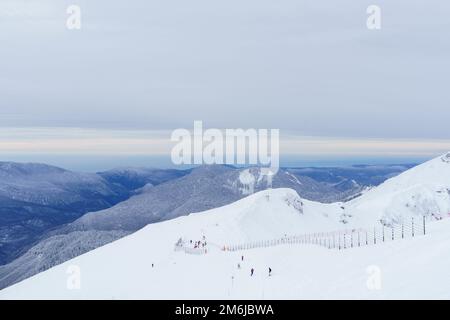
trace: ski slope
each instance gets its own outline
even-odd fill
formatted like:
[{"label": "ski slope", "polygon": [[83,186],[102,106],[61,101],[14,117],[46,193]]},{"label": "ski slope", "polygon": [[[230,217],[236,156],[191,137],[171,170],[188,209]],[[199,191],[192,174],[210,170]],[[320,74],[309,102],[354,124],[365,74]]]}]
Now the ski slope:
[{"label": "ski slope", "polygon": [[[136,233],[87,253],[1,291],[0,299],[313,299],[450,299],[450,219],[444,219],[449,213],[450,155],[444,155],[412,169],[388,181],[358,198],[346,203],[324,204],[303,200],[292,189],[273,189],[260,192],[226,206],[147,226]],[[426,214],[431,222],[426,236],[339,251],[311,245],[285,245],[234,252],[225,252],[221,250],[224,245],[259,240],[269,240],[287,235],[338,230],[344,228],[374,225],[381,219],[385,221]],[[207,241],[207,254],[194,255],[174,250],[174,245],[181,237],[189,247],[191,241]],[[72,288],[73,270],[79,270],[80,289]],[[273,269],[273,276],[268,276],[268,267]],[[255,276],[250,276],[250,268],[255,268]]]},{"label": "ski slope", "polygon": [[[180,220],[151,225],[132,235],[79,257],[4,290],[0,292],[0,299],[218,299],[414,299],[450,299],[448,271],[450,267],[450,218],[430,225],[430,235],[408,240],[401,240],[379,245],[338,251],[315,246],[287,245],[229,253],[211,248],[207,255],[191,255],[173,251],[173,242],[184,229]],[[69,290],[66,282],[71,278],[67,273],[71,266],[80,267],[81,289]],[[380,291],[367,286],[370,277],[369,272],[375,267],[380,270]],[[268,277],[267,268],[272,267],[273,275]],[[255,268],[255,275],[250,278],[250,268]],[[239,261],[242,253],[245,261]],[[239,262],[242,269],[236,268]]]}]

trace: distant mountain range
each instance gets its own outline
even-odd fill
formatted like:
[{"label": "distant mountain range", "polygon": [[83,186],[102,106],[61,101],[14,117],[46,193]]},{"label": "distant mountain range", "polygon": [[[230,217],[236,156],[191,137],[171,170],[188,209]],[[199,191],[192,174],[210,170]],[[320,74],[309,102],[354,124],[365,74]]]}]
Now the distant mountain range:
[{"label": "distant mountain range", "polygon": [[[95,174],[77,173],[46,165],[34,164],[0,163],[0,263],[0,287],[4,287],[133,232],[149,224],[229,204],[252,193],[266,189],[269,185],[259,168],[246,168],[240,169],[229,166],[204,166],[189,170],[171,170],[139,168],[121,168]],[[359,166],[343,168],[289,168],[280,170],[273,180],[271,188],[292,188],[303,198],[326,203],[348,200],[355,197],[368,188],[411,167],[411,165],[396,166]]]},{"label": "distant mountain range", "polygon": [[0,263],[4,264],[19,255],[23,249],[33,242],[44,232],[56,226],[75,220],[86,212],[104,209],[128,198],[128,192],[120,186],[112,184],[95,174],[76,173],[43,164],[23,164],[3,162],[0,165]]},{"label": "distant mountain range", "polygon": [[0,264],[5,264],[18,256],[33,243],[44,233],[60,225],[71,222],[88,212],[93,212],[107,208],[127,199],[139,188],[149,184],[155,185],[188,173],[189,171],[148,169],[118,169],[97,174],[89,173],[78,173],[47,165],[30,163],[26,164],[6,162],[0,162]]}]

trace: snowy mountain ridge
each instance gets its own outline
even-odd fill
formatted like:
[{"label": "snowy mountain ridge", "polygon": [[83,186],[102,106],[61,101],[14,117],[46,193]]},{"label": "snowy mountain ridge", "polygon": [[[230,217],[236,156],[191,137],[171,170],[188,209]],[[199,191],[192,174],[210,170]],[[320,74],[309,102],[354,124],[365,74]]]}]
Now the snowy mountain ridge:
[{"label": "snowy mountain ridge", "polygon": [[[143,268],[150,268],[150,261],[174,272],[183,273],[179,268],[185,267],[207,271],[203,265],[198,266],[198,259],[216,267],[219,260],[229,268],[236,264],[229,257],[237,259],[235,255],[224,256],[220,249],[222,245],[230,243],[242,243],[304,233],[333,231],[348,228],[380,225],[380,220],[387,224],[410,216],[425,215],[431,220],[437,220],[447,215],[450,204],[448,190],[450,186],[450,170],[449,155],[447,154],[407,171],[366,192],[358,198],[345,203],[340,202],[325,204],[301,199],[294,190],[283,188],[261,191],[225,206],[158,223],[154,223],[131,235],[71,260],[2,291],[3,297],[9,297],[10,292],[17,292],[22,287],[36,294],[49,294],[46,290],[42,291],[38,288],[49,282],[55,292],[60,292],[56,285],[62,286],[63,282],[54,284],[53,280],[61,278],[63,269],[73,264],[82,266],[88,273],[88,289],[79,297],[108,297],[109,293],[102,291],[102,276],[98,279],[98,264],[104,265],[102,261],[109,261],[117,273],[127,270],[122,284],[116,286],[117,294],[122,297],[157,297],[174,294],[175,284],[169,284],[166,293],[161,293],[162,282],[151,276],[141,284],[134,282],[127,284],[125,279],[135,272],[144,272]],[[174,245],[178,239],[201,240],[204,236],[212,247],[204,257],[196,257],[174,256]],[[248,187],[257,182],[256,173],[240,171],[239,182]],[[260,255],[259,259],[265,259],[261,250],[267,250],[275,255],[274,249],[265,248],[258,251]],[[167,274],[163,272],[157,276],[170,282]],[[311,254],[316,256],[318,249],[314,249]],[[211,168],[203,168],[208,175]],[[196,296],[202,296],[203,292],[197,291]],[[142,287],[144,284],[154,290]],[[284,174],[289,179],[293,178],[288,174]],[[61,293],[64,298],[68,293]]]},{"label": "snowy mountain ridge", "polygon": [[[134,191],[134,196],[107,209],[89,212],[73,222],[51,230],[37,243],[16,259],[0,267],[0,288],[3,288],[102,245],[136,231],[148,224],[167,220],[192,213],[222,206],[238,200],[252,193],[266,189],[268,185],[259,168],[240,169],[229,166],[203,166],[187,171],[130,168],[109,170],[98,174],[106,181],[114,186],[126,190],[144,186]],[[322,200],[339,199],[348,194],[353,194],[352,190],[341,191],[307,177],[299,176],[295,179],[284,170],[280,170],[271,183],[274,188],[286,187],[294,189],[305,198]],[[245,175],[249,180],[245,181]]]},{"label": "snowy mountain ridge", "polygon": [[[287,245],[232,252],[221,251],[221,245],[230,241],[238,243],[258,239],[270,239],[307,230],[334,228],[340,224],[325,215],[317,217],[309,214],[308,202],[303,204],[303,213],[292,206],[292,200],[298,204],[300,200],[293,190],[286,189],[263,191],[224,207],[156,224],[151,224],[136,233],[80,256],[1,291],[0,299],[207,299],[237,299],[364,298],[374,299],[385,298],[449,298],[445,282],[438,280],[434,275],[442,275],[450,265],[449,255],[441,255],[450,243],[450,218],[430,226],[430,236],[360,248],[338,251],[310,245]],[[197,255],[187,254],[183,251],[174,251],[174,245],[179,238],[195,241],[205,239],[208,249],[207,254]],[[378,291],[367,287],[367,269],[375,262],[384,273],[383,287]],[[72,289],[70,283],[73,275],[70,270],[78,270],[80,288]],[[268,266],[273,270],[273,276],[267,277]],[[402,268],[402,261],[408,261],[408,269]],[[255,276],[250,276],[250,268],[255,268]],[[324,228],[321,220],[329,222]],[[418,279],[414,274],[422,274]]]},{"label": "snowy mountain ridge", "polygon": [[373,223],[374,219],[383,220],[386,224],[398,222],[405,218],[416,216],[425,216],[436,219],[447,216],[450,212],[450,152],[408,170],[393,178],[387,180],[379,186],[348,202],[343,204],[344,210],[343,214],[354,218],[353,223],[364,225]]}]

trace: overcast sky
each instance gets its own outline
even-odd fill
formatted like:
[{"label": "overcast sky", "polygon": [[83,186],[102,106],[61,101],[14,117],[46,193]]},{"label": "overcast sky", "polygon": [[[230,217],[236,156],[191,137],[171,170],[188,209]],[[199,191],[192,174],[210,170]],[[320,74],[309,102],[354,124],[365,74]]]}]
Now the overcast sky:
[{"label": "overcast sky", "polygon": [[[30,138],[30,129],[48,130],[48,134],[59,137],[61,128],[87,128],[109,132],[116,130],[169,132],[180,127],[191,128],[194,120],[203,120],[206,127],[229,128],[280,128],[282,133],[327,139],[378,139],[382,141],[415,140],[445,143],[437,152],[450,145],[450,92],[449,87],[450,65],[450,2],[445,0],[270,0],[113,0],[75,0],[67,1],[45,0],[0,0],[0,125],[5,133],[10,128],[20,128],[23,140]],[[382,30],[368,30],[366,26],[367,8],[371,4],[380,5],[382,12]],[[66,30],[67,8],[72,3],[81,7],[82,30]],[[419,145],[411,152],[423,153]]]}]

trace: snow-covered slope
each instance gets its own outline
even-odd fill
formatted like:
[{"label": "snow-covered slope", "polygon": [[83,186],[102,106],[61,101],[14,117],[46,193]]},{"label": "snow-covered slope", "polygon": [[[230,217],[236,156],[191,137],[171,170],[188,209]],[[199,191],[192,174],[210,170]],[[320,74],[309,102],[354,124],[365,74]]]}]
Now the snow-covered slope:
[{"label": "snow-covered slope", "polygon": [[[156,224],[152,224],[134,234],[74,259],[64,264],[33,277],[22,283],[31,283],[47,274],[51,276],[54,272],[59,273],[58,269],[67,267],[67,265],[78,264],[78,260],[87,262],[86,257],[94,257],[94,261],[90,262],[93,266],[98,264],[96,256],[105,250],[109,252],[120,260],[124,259],[130,261],[125,253],[120,250],[115,253],[117,246],[121,247],[121,243],[127,243],[132,239],[136,239],[132,251],[150,255],[155,264],[162,266],[173,255],[174,245],[179,238],[196,240],[200,240],[204,235],[207,240],[208,246],[216,255],[224,244],[260,239],[264,239],[283,236],[287,234],[296,234],[312,230],[335,229],[339,223],[338,218],[332,219],[316,212],[315,203],[300,199],[296,192],[290,189],[272,189],[255,194],[226,206]],[[105,268],[111,257],[99,263]],[[111,268],[118,266],[111,262]]]},{"label": "snow-covered slope", "polygon": [[[3,291],[1,297],[49,297],[53,297],[156,298],[190,298],[210,297],[225,298],[222,287],[211,287],[213,280],[229,282],[238,260],[235,253],[225,253],[218,250],[224,245],[250,241],[271,239],[288,234],[299,234],[307,232],[321,232],[346,228],[373,226],[381,221],[389,223],[416,215],[427,215],[430,221],[442,219],[448,215],[450,206],[450,154],[446,154],[407,171],[366,192],[360,197],[345,203],[322,204],[301,199],[295,191],[288,189],[273,189],[260,192],[226,206],[160,223],[152,224],[134,234],[74,259]],[[283,297],[308,297],[323,294],[326,298],[330,288],[321,283],[310,258],[326,265],[316,265],[318,271],[327,270],[337,276],[334,269],[328,270],[329,266],[338,264],[343,278],[347,277],[349,282],[356,272],[365,272],[354,267],[366,263],[387,264],[392,271],[392,277],[397,276],[408,283],[396,282],[391,288],[406,286],[414,289],[417,284],[405,280],[400,267],[403,261],[407,261],[414,272],[440,272],[437,247],[444,253],[448,245],[449,221],[443,220],[431,225],[437,231],[428,237],[384,245],[388,252],[377,247],[354,250],[356,256],[354,262],[350,253],[325,253],[319,248],[299,247],[258,249],[248,255],[254,256],[255,262],[268,261],[286,271],[285,278],[276,284],[294,290],[290,282],[309,288],[309,293],[287,294]],[[207,239],[209,254],[202,256],[188,256],[174,252],[173,247],[178,238],[200,240],[204,235]],[[80,265],[86,286],[80,291],[66,290],[66,270],[69,265]],[[354,284],[329,280],[337,288],[351,287],[350,293],[337,290],[328,297],[352,296],[362,288],[354,289]],[[249,290],[245,284],[239,293],[229,295],[236,298],[249,297],[257,298],[261,288]],[[119,277],[117,286],[106,285],[106,277],[114,274]],[[304,258],[308,259],[307,270],[311,275],[295,274],[294,270],[305,268]],[[403,297],[402,292],[407,295],[407,291],[394,291],[386,292],[387,297]],[[417,296],[431,296],[445,291],[413,292]],[[307,280],[309,276],[317,278],[318,285]],[[250,179],[248,174],[241,179],[245,182]],[[280,251],[286,253],[286,257],[279,256]],[[428,289],[429,284],[419,283]],[[196,287],[190,291],[188,284]],[[426,246],[434,246],[429,252]],[[156,269],[151,268],[152,263],[156,264]],[[112,272],[103,272],[110,267]],[[245,276],[242,281],[249,281]],[[404,256],[409,252],[411,257]],[[438,290],[444,289],[438,285]]]},{"label": "snow-covered slope", "polygon": [[[124,168],[112,170],[101,175],[111,183],[126,188],[138,186],[148,182],[154,183],[174,176],[183,175],[182,177],[154,186],[148,186],[140,190],[139,194],[108,209],[89,213],[73,222],[54,230],[45,238],[12,262],[0,267],[0,289],[72,258],[99,246],[133,232],[151,223],[167,220],[194,212],[198,212],[232,203],[246,196],[250,193],[267,189],[266,177],[262,176],[259,168],[241,169],[225,166],[215,165],[213,166],[202,166],[189,171],[189,174],[150,170]],[[273,179],[272,187],[277,188],[283,187],[295,189],[303,198],[316,199],[345,198],[346,192],[340,197],[341,191],[324,184],[316,182],[309,177],[295,176],[281,169]],[[154,175],[148,175],[152,171]]]},{"label": "snow-covered slope", "polygon": [[372,224],[378,220],[382,220],[386,223],[397,222],[413,216],[427,216],[432,219],[437,219],[448,216],[450,212],[450,152],[439,157],[410,169],[374,188],[357,198],[344,204],[343,219],[359,226]]},{"label": "snow-covered slope", "polygon": [[[335,210],[334,205],[326,205],[319,214],[314,203],[301,200],[294,191],[287,189],[276,189],[261,192],[224,207],[160,223],[152,224],[127,237],[92,251],[10,287],[0,291],[0,299],[56,298],[61,299],[95,298],[116,299],[208,299],[351,298],[449,298],[448,283],[442,280],[450,266],[450,219],[433,223],[429,235],[422,237],[379,245],[340,251],[305,245],[287,245],[249,250],[242,252],[225,252],[219,249],[225,244],[260,239],[265,239],[316,230],[331,230],[340,225],[336,216],[324,213]],[[209,253],[201,255],[193,255],[173,249],[178,239],[183,238],[189,245],[189,240],[202,240],[204,235]],[[380,287],[366,286],[374,271],[378,272]],[[269,278],[267,271],[270,266],[274,274]],[[252,278],[249,273],[251,268],[255,268],[255,274]],[[79,282],[79,289],[72,287]]]}]

